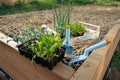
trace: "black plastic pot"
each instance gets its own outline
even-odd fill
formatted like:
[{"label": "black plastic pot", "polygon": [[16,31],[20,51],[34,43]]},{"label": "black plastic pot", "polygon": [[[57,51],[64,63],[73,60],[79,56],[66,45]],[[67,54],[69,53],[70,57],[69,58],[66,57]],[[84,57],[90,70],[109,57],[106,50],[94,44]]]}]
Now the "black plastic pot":
[{"label": "black plastic pot", "polygon": [[20,53],[20,55],[25,56],[25,57],[30,59],[31,61],[33,56],[34,56],[31,50],[26,46],[26,47],[22,44],[18,46],[17,47]]},{"label": "black plastic pot", "polygon": [[41,64],[43,66],[48,67],[51,71],[55,65],[56,66],[58,62],[59,62],[64,58],[65,52],[65,48],[61,47],[62,48],[58,48],[58,49],[54,51],[59,54],[57,55],[59,56],[56,56],[53,58],[49,60],[48,60],[38,57],[35,58],[35,62],[38,64]]},{"label": "black plastic pot", "polygon": [[[57,49],[56,48],[55,53],[58,53],[57,56],[56,55],[53,59],[47,60],[37,56],[38,57],[34,57],[36,58],[34,59],[37,64],[41,64],[42,66],[47,67],[48,67],[51,71],[56,64],[57,66],[57,63],[63,59],[65,54],[65,48],[62,47]],[[32,59],[32,58],[34,55],[31,50],[27,47],[25,47],[25,46],[21,44],[22,45],[17,46],[19,51],[22,56],[26,56],[25,57],[30,59],[31,61]]]}]

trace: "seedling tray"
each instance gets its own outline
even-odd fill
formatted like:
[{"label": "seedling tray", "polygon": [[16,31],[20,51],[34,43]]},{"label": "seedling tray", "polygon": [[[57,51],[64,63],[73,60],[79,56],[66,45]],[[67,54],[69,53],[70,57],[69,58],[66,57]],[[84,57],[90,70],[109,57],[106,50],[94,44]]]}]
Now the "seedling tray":
[{"label": "seedling tray", "polygon": [[42,65],[38,65],[35,63],[31,64],[30,60],[29,60],[26,58],[19,55],[17,50],[14,48],[13,48],[7,44],[2,41],[0,41],[0,67],[4,68],[14,80],[48,80],[102,80],[105,73],[108,65],[112,57],[116,47],[117,47],[118,42],[120,39],[120,35],[119,37],[120,31],[120,24],[115,24],[117,25],[113,25],[113,26],[109,32],[107,34],[104,39],[109,38],[111,40],[111,44],[107,46],[103,47],[92,52],[89,56],[84,62],[77,70],[77,71],[72,68],[68,66],[67,66],[61,62],[60,62],[51,70],[49,70],[45,67],[40,66]]},{"label": "seedling tray", "polygon": [[[58,55],[53,58],[54,59],[48,60],[44,59],[40,57],[36,56],[34,60],[37,64],[41,64],[42,66],[47,67],[51,70],[53,69],[53,67],[57,65],[57,63],[63,59],[65,54],[65,48],[61,47],[57,49],[56,48],[55,53],[58,53]],[[32,51],[27,47],[26,47],[22,44],[18,46],[17,46],[20,53],[20,55],[25,56],[25,57],[30,59],[31,61],[32,59],[32,58],[34,55]]]}]

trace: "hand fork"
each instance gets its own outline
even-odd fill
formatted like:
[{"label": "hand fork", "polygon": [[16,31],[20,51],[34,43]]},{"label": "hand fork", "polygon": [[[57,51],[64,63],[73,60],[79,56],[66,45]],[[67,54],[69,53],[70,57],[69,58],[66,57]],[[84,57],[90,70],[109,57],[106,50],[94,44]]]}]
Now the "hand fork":
[{"label": "hand fork", "polygon": [[108,39],[105,40],[100,42],[85,49],[84,54],[79,56],[74,56],[76,57],[71,58],[70,62],[68,64],[70,67],[72,64],[73,63],[85,60],[85,58],[86,60],[90,52],[94,50],[104,46],[112,42]]}]

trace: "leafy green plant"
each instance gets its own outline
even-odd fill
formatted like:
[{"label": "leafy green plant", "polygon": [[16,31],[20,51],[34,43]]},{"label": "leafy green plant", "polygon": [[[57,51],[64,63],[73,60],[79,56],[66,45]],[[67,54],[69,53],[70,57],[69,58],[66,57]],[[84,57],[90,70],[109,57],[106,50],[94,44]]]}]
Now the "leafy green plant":
[{"label": "leafy green plant", "polygon": [[82,23],[70,23],[70,28],[72,37],[73,36],[78,36],[83,35],[86,31],[86,30]]},{"label": "leafy green plant", "polygon": [[69,3],[66,9],[66,11],[64,7],[61,7],[57,9],[53,8],[53,12],[54,26],[54,30],[62,35],[66,36],[65,35],[65,31],[66,27],[65,29],[66,25],[68,25],[70,21],[70,19],[71,7],[70,3]]},{"label": "leafy green plant", "polygon": [[33,51],[34,55],[33,60],[32,58],[32,62],[36,56],[39,57],[43,58],[44,59],[48,59],[46,60],[51,59],[55,56],[56,56],[55,50],[61,46],[63,41],[64,40],[60,38],[60,34],[59,33],[54,36],[51,32],[51,34],[49,34],[45,32],[43,33],[39,36],[39,40],[37,41],[36,42],[36,43],[30,45],[29,48]]},{"label": "leafy green plant", "polygon": [[12,5],[8,5],[4,4],[1,6],[0,7],[0,15],[2,15],[13,14],[26,12],[37,11],[49,9],[52,9],[52,4],[56,2],[54,1],[53,3],[52,0],[33,0],[30,2],[25,3],[24,1],[26,0],[19,0],[15,3],[17,4]]},{"label": "leafy green plant", "polygon": [[[24,45],[27,45],[27,43],[25,44],[26,41],[31,41],[29,40],[35,39],[39,36],[42,30],[40,28],[36,28],[36,30],[33,26],[32,28],[32,25],[28,25],[26,28],[26,29],[18,31],[21,33],[18,35],[13,36],[13,41],[17,42],[19,45],[19,43],[22,44],[24,43]],[[9,35],[11,35],[10,33]],[[8,41],[9,43],[9,40]]]},{"label": "leafy green plant", "polygon": [[83,5],[88,4],[90,4],[94,1],[90,0],[73,0],[72,2],[75,4]]}]

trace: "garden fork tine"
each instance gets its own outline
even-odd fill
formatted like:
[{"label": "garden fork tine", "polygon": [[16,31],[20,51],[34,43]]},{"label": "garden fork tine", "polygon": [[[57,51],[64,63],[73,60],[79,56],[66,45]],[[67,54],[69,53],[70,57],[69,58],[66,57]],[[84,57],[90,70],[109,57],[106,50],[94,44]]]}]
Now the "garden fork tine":
[{"label": "garden fork tine", "polygon": [[86,60],[90,52],[94,50],[104,46],[112,42],[108,39],[105,40],[100,42],[85,49],[84,54],[79,56],[74,56],[76,57],[71,58],[70,62],[68,64],[70,67],[72,64],[73,63],[85,60],[85,58]]},{"label": "garden fork tine", "polygon": [[68,64],[70,67],[72,64],[73,63],[85,60],[88,56],[82,55],[78,56],[76,56],[70,60],[70,62]]}]

